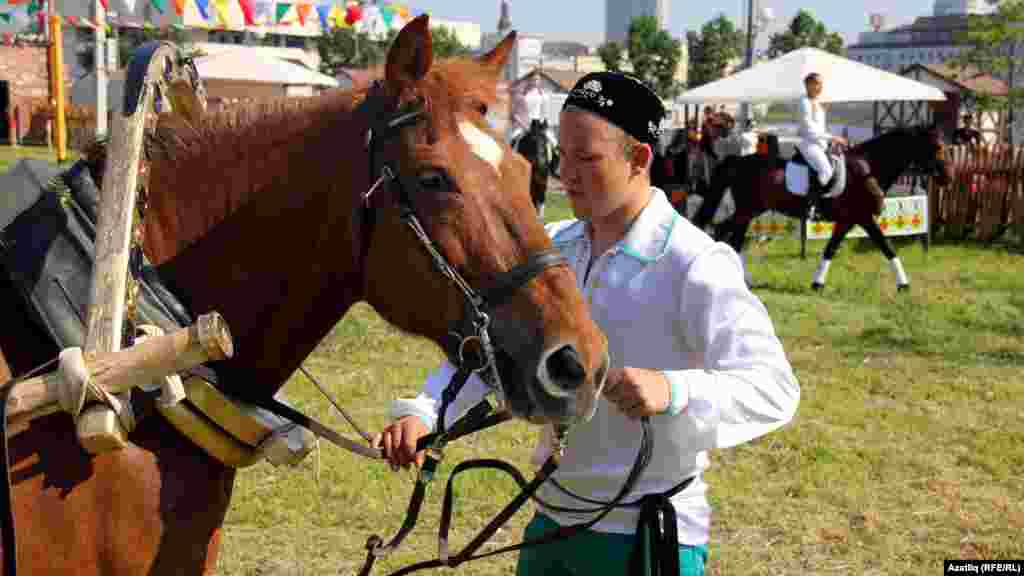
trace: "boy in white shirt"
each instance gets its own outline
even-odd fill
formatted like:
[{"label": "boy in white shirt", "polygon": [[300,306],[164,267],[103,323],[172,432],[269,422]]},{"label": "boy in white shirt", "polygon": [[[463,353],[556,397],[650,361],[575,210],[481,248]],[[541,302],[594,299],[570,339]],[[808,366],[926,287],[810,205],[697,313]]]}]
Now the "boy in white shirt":
[{"label": "boy in white shirt", "polygon": [[[662,191],[650,185],[649,169],[665,112],[660,100],[642,81],[623,73],[601,72],[587,75],[573,89],[561,113],[562,180],[577,220],[560,222],[547,227],[556,247],[567,257],[596,322],[607,334],[611,362],[602,399],[592,420],[574,427],[554,480],[572,492],[593,500],[610,501],[624,484],[641,443],[641,417],[650,417],[653,449],[649,465],[625,501],[650,503],[690,478],[684,489],[660,500],[666,534],[674,534],[676,542],[649,560],[683,576],[703,576],[706,561],[711,511],[701,473],[709,466],[708,449],[732,447],[782,427],[793,418],[799,401],[799,386],[763,304],[747,287],[739,258],[729,246],[716,242],[678,215]],[[623,575],[636,565],[640,505],[617,508],[588,530],[561,541],[521,550],[517,576]],[[447,363],[429,377],[423,392],[416,399],[396,401],[391,411],[395,420],[376,441],[394,467],[422,463],[422,454],[415,454],[416,441],[435,426],[440,395],[455,370]],[[539,506],[523,537],[532,540],[560,526],[582,523],[594,516]],[[447,414],[449,420],[475,404],[487,387],[473,376]],[[537,491],[540,498],[558,508],[587,508],[548,482]],[[545,437],[534,454],[538,463],[548,456],[551,444]]]}]

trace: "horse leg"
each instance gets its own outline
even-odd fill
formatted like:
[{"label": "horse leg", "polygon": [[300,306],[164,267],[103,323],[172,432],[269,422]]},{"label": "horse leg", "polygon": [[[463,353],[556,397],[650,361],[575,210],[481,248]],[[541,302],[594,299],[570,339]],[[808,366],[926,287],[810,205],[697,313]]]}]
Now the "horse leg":
[{"label": "horse leg", "polygon": [[865,230],[873,242],[881,251],[885,257],[889,262],[891,268],[897,279],[897,291],[903,291],[909,289],[909,280],[906,274],[901,261],[898,257],[876,222],[873,218],[869,218],[867,222],[860,224]]},{"label": "horse leg", "polygon": [[829,269],[832,261],[845,237],[853,227],[852,223],[836,223],[832,234],[823,254],[822,259],[815,272],[812,281],[811,288],[815,291],[820,291],[824,287]]},{"label": "horse leg", "polygon": [[546,171],[541,169],[535,162],[531,166],[531,178],[530,182],[531,194],[531,199],[537,212],[539,217],[543,219],[545,197],[547,184],[547,176]]},{"label": "horse leg", "polygon": [[702,198],[702,202],[698,210],[693,219],[694,226],[704,231],[712,221],[724,196],[725,188],[716,189],[709,185],[705,185],[698,193]]},{"label": "horse leg", "polygon": [[725,240],[736,252],[740,257],[744,272],[745,280],[749,287],[752,283],[752,277],[748,257],[744,250],[746,242],[746,236],[751,222],[753,218],[752,215],[744,213],[736,213],[733,218],[727,229],[726,233],[729,237]]}]

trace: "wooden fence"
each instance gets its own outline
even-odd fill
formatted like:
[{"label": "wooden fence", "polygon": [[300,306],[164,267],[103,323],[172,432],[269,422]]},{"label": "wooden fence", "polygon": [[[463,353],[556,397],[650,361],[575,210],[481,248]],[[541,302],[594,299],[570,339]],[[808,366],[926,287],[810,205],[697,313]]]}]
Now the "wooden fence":
[{"label": "wooden fence", "polygon": [[1009,232],[1024,244],[1024,147],[997,146],[982,147],[950,147],[947,153],[947,161],[951,163],[954,179],[950,185],[939,186],[932,182],[929,188],[931,229],[933,237],[955,240],[971,239],[986,242],[997,240]]}]

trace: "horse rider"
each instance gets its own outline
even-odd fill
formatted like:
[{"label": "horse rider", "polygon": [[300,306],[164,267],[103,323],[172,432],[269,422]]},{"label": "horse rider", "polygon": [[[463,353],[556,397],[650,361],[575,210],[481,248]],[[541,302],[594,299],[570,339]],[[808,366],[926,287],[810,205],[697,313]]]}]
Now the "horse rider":
[{"label": "horse rider", "polygon": [[749,118],[744,122],[745,126],[743,132],[739,135],[740,141],[740,155],[743,156],[757,153],[758,137],[756,121],[752,118]]},{"label": "horse rider", "polygon": [[[549,481],[538,489],[537,509],[522,535],[527,541],[594,517],[577,509],[612,498],[626,480],[640,444],[641,418],[649,417],[653,452],[649,466],[626,499],[633,505],[617,508],[588,529],[561,540],[520,550],[516,576],[574,576],[612,574],[704,576],[712,510],[703,473],[709,465],[709,451],[743,444],[786,425],[796,412],[800,388],[764,304],[746,287],[741,261],[731,247],[718,243],[677,214],[663,191],[651,185],[650,169],[665,113],[660,98],[639,79],[617,72],[595,72],[582,77],[569,94],[560,114],[559,144],[563,152],[562,178],[576,219],[550,224],[546,229],[556,247],[566,256],[596,322],[607,335],[611,364],[594,417],[575,426],[561,465],[550,479],[588,501],[581,503]],[[440,397],[455,368],[446,363],[431,375],[417,398],[395,400],[391,410],[393,420],[375,440],[393,466],[419,464],[424,456],[415,450],[417,441],[435,425]],[[474,373],[452,403],[451,418],[473,406],[488,388]],[[536,463],[548,458],[552,426],[547,427],[535,453]]]},{"label": "horse rider", "polygon": [[966,145],[967,146],[980,146],[982,143],[982,137],[980,131],[973,127],[973,114],[967,113],[962,116],[962,126],[953,132],[952,141],[953,145],[958,146]]},{"label": "horse rider", "polygon": [[705,185],[710,184],[710,178],[718,161],[718,157],[715,148],[715,142],[719,136],[720,128],[719,117],[712,106],[706,106],[704,109],[699,141],[699,148],[702,154],[702,163],[701,178]]},{"label": "horse rider", "polygon": [[509,128],[508,142],[512,143],[529,129],[533,120],[547,120],[546,109],[551,96],[542,88],[540,75],[536,72],[525,80],[523,89],[513,95],[512,117]]},{"label": "horse rider", "polygon": [[823,83],[820,75],[815,72],[806,76],[804,80],[806,95],[801,98],[799,104],[799,124],[798,135],[801,141],[796,145],[803,157],[816,174],[816,178],[812,176],[805,203],[805,211],[811,219],[821,197],[832,183],[834,171],[827,152],[830,143],[836,143],[845,147],[848,142],[844,137],[831,135],[827,131],[826,113],[819,99],[823,89]]}]

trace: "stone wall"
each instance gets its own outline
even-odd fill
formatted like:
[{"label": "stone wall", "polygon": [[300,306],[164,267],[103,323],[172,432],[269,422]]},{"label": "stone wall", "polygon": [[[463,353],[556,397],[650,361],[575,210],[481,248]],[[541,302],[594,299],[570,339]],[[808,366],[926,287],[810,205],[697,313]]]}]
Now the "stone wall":
[{"label": "stone wall", "polygon": [[[47,46],[12,46],[0,45],[0,80],[8,82],[10,94],[10,104],[11,110],[17,109],[18,116],[19,138],[23,138],[28,134],[33,121],[33,111],[45,105],[49,97],[49,70]],[[65,74],[66,95],[70,89],[69,75],[66,69]],[[8,140],[8,134],[1,134],[0,140]],[[7,115],[8,110],[0,110],[0,114]]]}]

